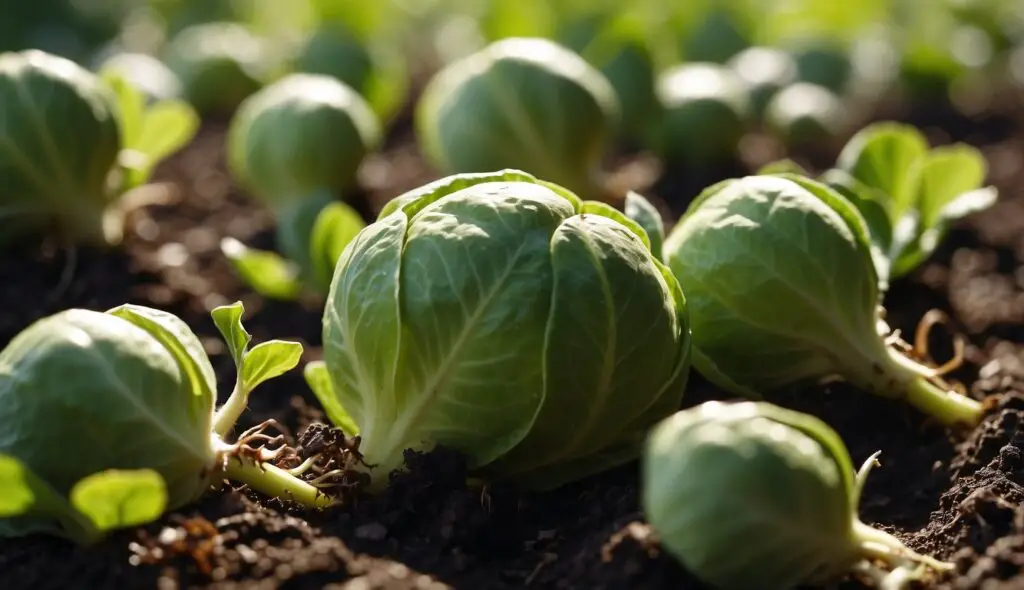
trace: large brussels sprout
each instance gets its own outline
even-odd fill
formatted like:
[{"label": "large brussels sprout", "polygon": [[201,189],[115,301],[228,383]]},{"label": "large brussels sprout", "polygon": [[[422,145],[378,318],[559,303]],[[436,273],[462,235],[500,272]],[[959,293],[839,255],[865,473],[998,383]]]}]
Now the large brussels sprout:
[{"label": "large brussels sprout", "polygon": [[114,95],[96,76],[68,59],[35,50],[0,54],[0,202],[4,227],[0,242],[24,231],[55,226],[55,231],[77,242],[105,243],[104,216],[115,195],[111,174],[120,150],[119,126]]},{"label": "large brussels sprout", "polygon": [[170,69],[175,72],[182,82],[185,97],[200,113],[224,116],[233,112],[244,99],[261,88],[268,73],[270,54],[266,42],[240,24],[229,22],[210,22],[186,27],[173,37],[167,49],[165,60]]},{"label": "large brussels sprout", "polygon": [[602,157],[619,124],[620,108],[614,90],[606,78],[580,56],[563,46],[542,38],[508,38],[493,43],[476,53],[450,64],[429,83],[417,108],[415,123],[421,147],[434,166],[447,173],[483,173],[506,168],[517,168],[559,184],[586,198],[597,198],[603,194],[598,177]]},{"label": "large brussels sprout", "polygon": [[[919,565],[946,572],[954,566],[915,553],[893,536],[862,522],[857,516],[861,490],[879,453],[869,457],[857,474],[841,438],[821,420],[765,403],[745,402],[737,403],[707,402],[697,407],[679,412],[653,427],[646,444],[642,462],[642,501],[644,512],[664,548],[697,577],[721,590],[788,590],[804,584],[828,584],[855,570],[885,581],[880,588],[901,588],[925,575]],[[874,563],[878,562],[894,570],[887,571]]]},{"label": "large brussels sprout", "polygon": [[465,452],[472,467],[491,477],[512,478],[525,485],[546,489],[634,458],[646,427],[678,408],[688,374],[690,338],[685,301],[677,282],[651,252],[647,234],[629,218],[604,203],[582,201],[567,190],[518,171],[447,177],[397,198],[348,246],[338,263],[324,315],[324,362],[307,365],[307,377],[332,422],[361,437],[361,449],[376,487],[386,484],[388,473],[402,467],[404,450],[444,446]]},{"label": "large brussels sprout", "polygon": [[37,321],[14,338],[0,354],[0,526],[0,536],[20,536],[33,533],[57,535],[85,544],[97,541],[110,529],[139,524],[157,518],[164,511],[192,502],[221,478],[235,479],[256,489],[313,507],[331,503],[315,487],[266,462],[268,452],[247,448],[245,435],[234,445],[223,441],[244,409],[252,389],[296,366],[303,347],[297,343],[270,341],[248,350],[249,338],[240,321],[242,306],[237,304],[215,309],[212,317],[226,339],[239,371],[232,396],[215,412],[217,386],[213,369],[196,335],[176,316],[143,306],[125,305],[103,312],[74,308]]},{"label": "large brussels sprout", "polygon": [[669,163],[700,164],[719,161],[734,156],[752,115],[750,101],[743,83],[731,69],[711,63],[687,63],[665,70],[659,77],[656,89],[661,112],[651,137],[654,149]]},{"label": "large brussels sprout", "polygon": [[983,415],[982,405],[944,385],[937,370],[905,355],[888,334],[879,334],[883,322],[878,273],[865,220],[851,203],[827,186],[799,175],[781,173],[726,180],[704,190],[666,239],[663,256],[685,291],[692,321],[694,366],[708,379],[730,392],[754,398],[786,388],[838,376],[874,394],[904,401],[945,424],[976,424]]}]

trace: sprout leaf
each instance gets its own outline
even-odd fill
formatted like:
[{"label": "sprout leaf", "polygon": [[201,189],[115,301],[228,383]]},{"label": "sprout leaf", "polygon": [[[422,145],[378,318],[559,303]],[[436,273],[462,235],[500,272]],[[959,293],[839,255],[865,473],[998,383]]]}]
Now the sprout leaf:
[{"label": "sprout leaf", "polygon": [[89,475],[78,482],[69,493],[72,506],[88,519],[99,532],[134,526],[150,522],[158,518],[165,510],[167,503],[167,491],[162,478],[156,471],[145,469],[140,470],[109,470]]}]

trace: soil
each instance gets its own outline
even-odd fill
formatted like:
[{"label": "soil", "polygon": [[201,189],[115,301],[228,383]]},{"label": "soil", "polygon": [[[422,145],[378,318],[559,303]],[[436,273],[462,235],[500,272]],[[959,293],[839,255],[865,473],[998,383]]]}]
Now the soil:
[{"label": "soil", "polygon": [[[639,512],[635,463],[544,494],[466,487],[462,460],[452,452],[409,456],[410,470],[380,496],[366,497],[330,514],[307,515],[241,490],[226,489],[141,529],[119,532],[94,548],[78,548],[58,540],[35,537],[0,541],[0,588],[42,590],[52,588],[335,588],[340,589],[409,588],[698,589],[703,587],[661,551]],[[944,590],[1024,588],[1024,304],[1024,108],[1019,97],[992,106],[986,114],[967,118],[946,105],[880,111],[873,118],[894,118],[920,125],[936,143],[966,141],[984,149],[1002,197],[996,206],[959,224],[927,265],[894,285],[886,301],[892,325],[909,333],[929,308],[945,309],[968,340],[965,366],[954,375],[974,397],[987,399],[990,414],[974,432],[952,433],[924,422],[914,411],[838,384],[789,394],[777,402],[822,416],[842,434],[856,463],[882,449],[882,465],[869,480],[863,499],[861,518],[897,535],[913,548],[956,562],[958,570],[935,585]],[[217,370],[223,401],[235,370],[208,316],[213,307],[240,299],[246,306],[246,325],[257,341],[288,337],[305,343],[307,361],[319,357],[321,316],[315,304],[265,301],[242,285],[219,254],[218,241],[228,235],[255,246],[272,247],[273,217],[233,185],[223,165],[224,123],[210,121],[187,149],[161,166],[157,178],[166,200],[133,213],[123,247],[108,251],[63,248],[49,239],[27,244],[0,257],[0,344],[38,318],[72,306],[102,310],[128,301],[159,307],[180,315],[202,337]],[[368,216],[392,196],[437,177],[418,156],[407,121],[399,121],[383,153],[364,166],[359,205]],[[322,417],[298,370],[260,387],[254,394],[243,427],[275,417],[295,432]],[[756,164],[748,159],[715,169],[667,171],[651,189],[677,215],[703,186]],[[694,374],[686,406],[722,395]],[[834,159],[835,150],[803,154],[800,160],[819,167]],[[840,583],[843,588],[866,587],[853,579]]]}]

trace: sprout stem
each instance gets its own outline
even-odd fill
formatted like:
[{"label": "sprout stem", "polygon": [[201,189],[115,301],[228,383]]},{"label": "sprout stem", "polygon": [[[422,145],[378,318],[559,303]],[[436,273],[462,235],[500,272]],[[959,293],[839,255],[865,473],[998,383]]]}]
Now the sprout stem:
[{"label": "sprout stem", "polygon": [[903,398],[913,406],[947,426],[951,426],[960,424],[974,426],[980,422],[984,413],[984,407],[980,402],[938,385],[934,381],[934,370],[912,360],[893,347],[888,347],[882,364],[875,366],[872,372],[855,383],[879,395],[889,398]]},{"label": "sprout stem", "polygon": [[226,478],[240,482],[259,492],[268,496],[284,498],[310,508],[325,508],[334,504],[336,500],[324,494],[314,486],[290,474],[286,471],[266,463],[260,463],[249,457],[234,455],[228,457],[224,473]]},{"label": "sprout stem", "polygon": [[248,392],[243,390],[241,376],[239,375],[234,388],[228,399],[221,407],[217,409],[214,416],[213,429],[215,433],[222,437],[232,430],[241,414],[246,409],[248,401]]}]

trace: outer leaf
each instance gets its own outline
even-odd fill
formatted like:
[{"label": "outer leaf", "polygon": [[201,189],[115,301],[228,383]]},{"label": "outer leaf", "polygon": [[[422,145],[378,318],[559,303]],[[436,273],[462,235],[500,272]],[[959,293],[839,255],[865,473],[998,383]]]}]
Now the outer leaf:
[{"label": "outer leaf", "polygon": [[850,174],[859,181],[870,187],[881,191],[890,197],[893,204],[891,213],[894,219],[901,217],[907,210],[915,206],[917,181],[919,171],[918,162],[926,157],[929,147],[922,133],[912,126],[893,123],[878,123],[862,129],[845,146],[837,159],[836,167]]},{"label": "outer leaf", "polygon": [[[555,287],[544,341],[545,394],[542,408],[527,437],[500,461],[502,472],[517,472],[582,458],[614,447],[629,426],[659,400],[666,388],[676,382],[680,348],[689,337],[685,317],[680,317],[672,291],[672,283],[667,283],[660,267],[648,253],[648,246],[630,229],[608,217],[584,215],[572,217],[558,227],[550,242]],[[566,423],[567,416],[575,416],[570,428]],[[669,396],[678,400],[681,389]],[[591,464],[597,470],[608,465]]]},{"label": "outer leaf", "polygon": [[625,198],[624,214],[643,228],[649,239],[651,252],[660,260],[665,234],[665,230],[663,218],[657,208],[641,195],[632,191],[628,191]]},{"label": "outer leaf", "polygon": [[777,161],[771,162],[758,169],[756,173],[759,175],[767,175],[783,173],[804,175],[805,176],[810,176],[809,172],[794,161],[789,159],[783,159]]},{"label": "outer leaf", "polygon": [[279,376],[296,367],[302,355],[303,347],[300,343],[280,340],[270,340],[262,343],[254,347],[245,354],[241,372],[243,388],[247,391],[252,391],[260,384],[268,380]]},{"label": "outer leaf", "polygon": [[355,209],[341,202],[335,202],[322,209],[312,229],[310,241],[310,256],[312,263],[311,274],[321,292],[326,292],[329,288],[336,264],[345,248],[366,225],[363,219]]},{"label": "outer leaf", "polygon": [[300,279],[298,266],[285,259],[274,252],[250,248],[233,238],[224,238],[221,243],[222,252],[242,279],[257,292],[266,297],[281,300],[296,300],[302,292],[303,285]]},{"label": "outer leaf", "polygon": [[381,219],[400,209],[411,217],[419,210],[442,197],[475,185],[491,182],[524,182],[543,183],[534,176],[522,171],[513,169],[504,169],[496,172],[456,174],[444,177],[398,196],[388,202],[382,209],[377,218]]},{"label": "outer leaf", "polygon": [[314,361],[306,364],[303,371],[305,379],[310,388],[323,407],[328,418],[332,424],[340,428],[351,437],[360,433],[359,427],[346,410],[342,407],[334,388],[326,364],[322,361]]},{"label": "outer leaf", "polygon": [[78,482],[71,490],[70,499],[75,509],[88,518],[99,532],[135,526],[150,522],[159,518],[167,507],[167,491],[163,480],[157,472],[149,469],[140,470],[110,470],[91,475]]},{"label": "outer leaf", "polygon": [[240,301],[232,304],[218,307],[211,311],[212,319],[225,341],[237,367],[241,368],[243,358],[252,338],[242,324],[241,319],[244,312],[244,305]]},{"label": "outer leaf", "polygon": [[581,215],[593,214],[602,216],[616,221],[628,229],[639,238],[646,248],[651,251],[651,243],[648,234],[643,226],[615,208],[605,203],[596,201],[584,201],[580,211]]},{"label": "outer leaf", "polygon": [[145,330],[164,345],[174,358],[180,368],[190,381],[196,400],[193,406],[193,415],[195,420],[208,425],[211,418],[216,398],[217,388],[215,372],[199,339],[187,324],[175,315],[159,310],[139,305],[125,304],[118,307],[110,309],[106,313],[122,318]]}]

